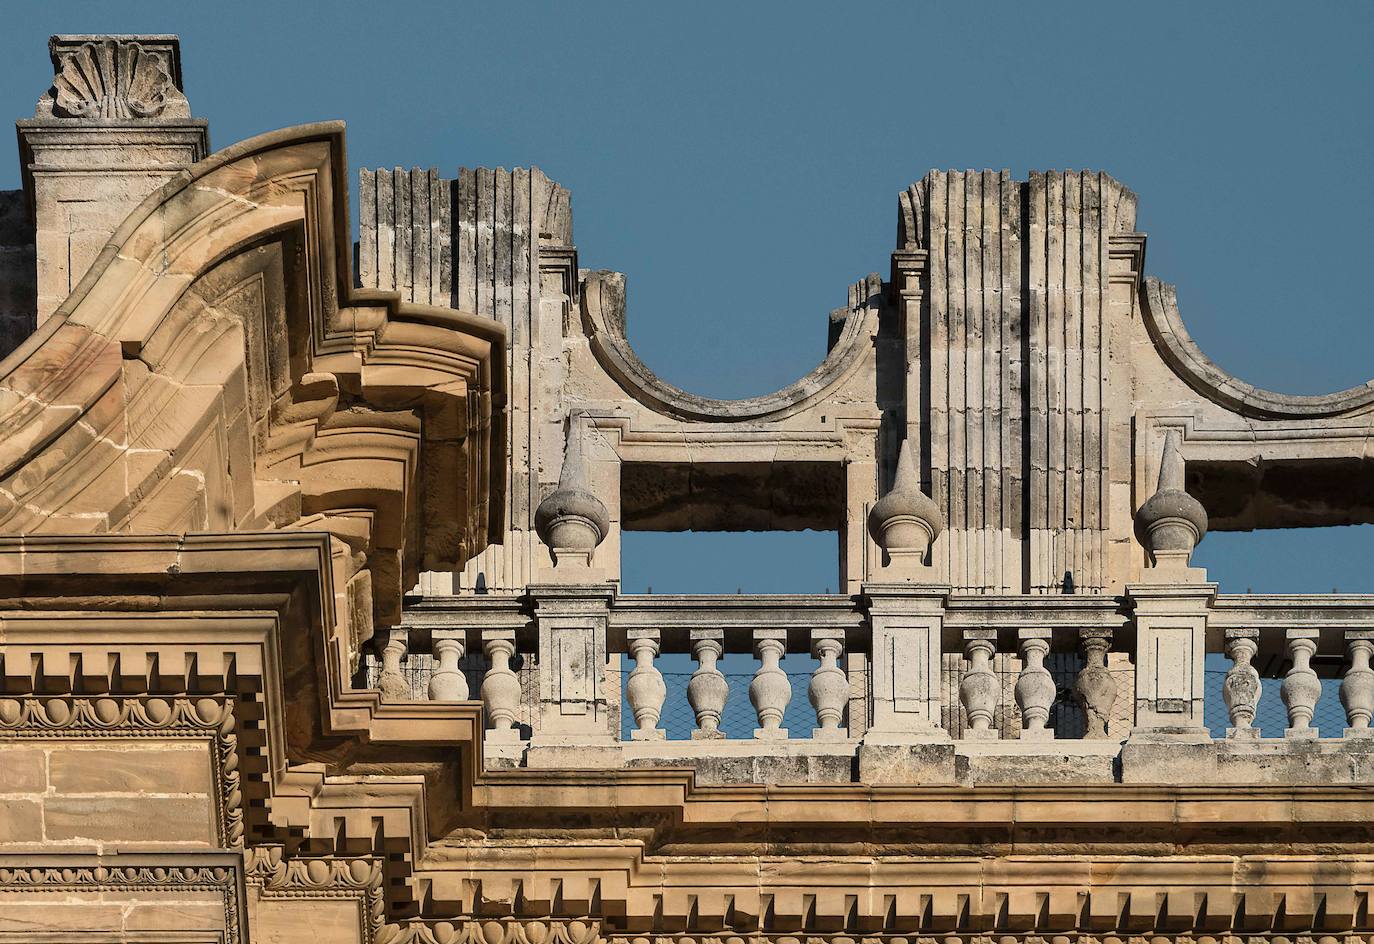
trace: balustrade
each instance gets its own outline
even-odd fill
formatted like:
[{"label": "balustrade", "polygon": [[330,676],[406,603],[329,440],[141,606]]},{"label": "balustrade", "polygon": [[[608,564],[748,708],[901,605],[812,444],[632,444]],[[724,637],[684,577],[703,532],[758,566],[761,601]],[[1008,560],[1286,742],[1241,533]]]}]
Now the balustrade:
[{"label": "balustrade", "polygon": [[[558,640],[543,640],[540,608],[520,599],[450,598],[442,615],[420,613],[386,636],[373,678],[388,699],[411,697],[416,690],[439,702],[481,697],[492,743],[515,743],[543,731],[552,712],[563,718],[570,737],[599,737],[611,745],[622,737],[614,711],[594,716],[598,700],[622,692],[626,742],[693,741],[707,755],[714,740],[766,743],[796,739],[854,745],[866,737],[969,743],[968,750],[997,751],[996,742],[1074,738],[1118,742],[1130,735],[1135,704],[1151,708],[1138,728],[1209,733],[1195,708],[1197,693],[1176,680],[1201,671],[1194,660],[1224,653],[1230,664],[1211,696],[1224,703],[1229,741],[1261,738],[1260,708],[1269,704],[1265,733],[1278,734],[1271,709],[1281,700],[1287,739],[1332,738],[1330,716],[1337,694],[1346,719],[1345,738],[1374,737],[1374,598],[1215,596],[1198,609],[1202,624],[1150,635],[1159,667],[1176,675],[1143,680],[1117,643],[1133,640],[1131,597],[934,597],[935,603],[895,620],[888,609],[882,634],[866,600],[843,597],[639,597],[602,594],[584,614],[562,603]],[[808,676],[798,673],[793,660],[806,652],[813,658]],[[752,654],[751,675],[723,668]],[[943,703],[943,729],[924,721]],[[516,659],[528,661],[524,676],[516,672]],[[751,726],[740,718],[752,706]]]},{"label": "balustrade", "polygon": [[[1283,737],[1300,739],[1332,736],[1330,695],[1321,678],[1341,678],[1336,694],[1347,725],[1341,735],[1350,738],[1374,737],[1369,721],[1374,710],[1374,670],[1370,664],[1374,649],[1374,600],[1364,597],[1303,598],[1250,596],[1239,598],[1219,598],[1214,617],[1221,625],[1224,654],[1231,661],[1222,684],[1222,697],[1231,723],[1226,732],[1227,739],[1249,739],[1261,736],[1257,719],[1265,693],[1277,691],[1287,722]],[[1277,676],[1269,683],[1262,677],[1258,664]],[[1320,712],[1326,720],[1320,732],[1315,719]]]},{"label": "balustrade", "polygon": [[[1106,662],[1113,638],[1112,630],[1094,627],[1057,629],[1027,627],[1016,629],[1014,649],[1010,644],[1009,629],[972,629],[964,631],[964,668],[957,689],[967,723],[961,739],[971,741],[998,740],[1008,736],[997,722],[996,711],[1019,711],[1021,725],[1014,738],[1029,741],[1049,740],[1062,735],[1049,725],[1055,704],[1068,705],[1045,662],[1052,651],[1068,655],[1078,654],[1081,665],[1074,674],[1071,698],[1084,715],[1084,739],[1120,738],[1125,732],[1107,728],[1117,699],[1117,683]],[[1020,664],[1012,690],[1014,702],[1008,703],[1003,696],[1004,685],[994,667],[999,654],[1008,658],[1015,654]]]}]

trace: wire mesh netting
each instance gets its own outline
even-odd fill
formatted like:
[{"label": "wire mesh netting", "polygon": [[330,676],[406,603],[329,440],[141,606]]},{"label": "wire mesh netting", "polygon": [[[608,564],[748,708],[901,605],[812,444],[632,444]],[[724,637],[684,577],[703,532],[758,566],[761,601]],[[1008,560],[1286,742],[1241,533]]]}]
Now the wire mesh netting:
[{"label": "wire mesh netting", "polygon": [[[724,655],[718,664],[730,687],[719,729],[729,738],[751,738],[758,723],[748,692],[759,662],[746,653]],[[669,739],[689,739],[697,723],[686,693],[696,663],[687,654],[664,654],[655,661],[668,688],[659,724]],[[1057,685],[1048,725],[1062,738],[1082,738],[1085,728],[1082,708],[1073,700],[1073,685],[1082,666],[1082,658],[1072,653],[1051,653],[1045,663]],[[792,690],[782,723],[792,737],[807,738],[818,724],[807,692],[817,660],[804,654],[790,654],[781,663]],[[1021,661],[1012,654],[999,654],[993,663],[1003,691],[994,716],[994,725],[1007,740],[1016,738],[1023,723],[1013,695]],[[1204,721],[1214,737],[1225,737],[1230,722],[1221,691],[1230,662],[1220,654],[1208,655],[1205,673]],[[968,723],[957,694],[964,663],[957,653],[945,655],[941,676],[943,726],[958,739]],[[1126,653],[1112,653],[1109,667],[1117,684],[1117,694],[1108,734],[1125,734],[1133,720],[1133,670]],[[851,688],[850,703],[841,722],[852,738],[862,736],[867,715],[868,667],[862,656],[851,656],[847,669]],[[1262,679],[1261,695],[1254,722],[1263,737],[1281,737],[1289,722],[1280,695],[1281,677]],[[1347,723],[1339,697],[1340,679],[1322,679],[1322,691],[1312,722],[1322,737],[1340,737]],[[516,722],[527,737],[537,723],[538,677],[533,655],[524,655],[517,670],[523,691]],[[424,700],[433,671],[433,657],[425,653],[410,653],[401,666],[411,685],[412,697]],[[623,690],[634,662],[623,656],[617,674],[615,666],[608,668],[608,687],[620,690],[625,709],[620,718],[621,738],[628,739],[635,723]],[[481,681],[490,664],[482,654],[467,655],[460,663],[472,698],[479,697]],[[381,662],[368,655],[358,676],[362,687],[376,687]]]}]

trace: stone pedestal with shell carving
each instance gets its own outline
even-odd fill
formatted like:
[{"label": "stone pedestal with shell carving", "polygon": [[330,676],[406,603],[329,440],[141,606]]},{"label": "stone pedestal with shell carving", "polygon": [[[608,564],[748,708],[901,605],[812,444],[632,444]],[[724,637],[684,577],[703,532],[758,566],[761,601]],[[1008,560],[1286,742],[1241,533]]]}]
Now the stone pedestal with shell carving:
[{"label": "stone pedestal with shell carving", "polygon": [[49,47],[54,70],[53,88],[40,99],[34,117],[17,123],[25,188],[35,209],[37,273],[37,323],[43,323],[75,288],[117,227],[142,200],[182,169],[204,158],[209,152],[208,123],[192,117],[182,86],[179,45],[175,36],[99,36],[69,35],[52,37]]}]

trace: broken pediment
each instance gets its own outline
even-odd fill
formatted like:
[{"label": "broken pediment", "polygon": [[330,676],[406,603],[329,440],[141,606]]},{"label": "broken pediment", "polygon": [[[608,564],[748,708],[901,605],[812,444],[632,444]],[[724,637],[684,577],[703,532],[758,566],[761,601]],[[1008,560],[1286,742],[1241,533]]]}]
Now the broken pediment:
[{"label": "broken pediment", "polygon": [[0,367],[0,531],[9,534],[163,534],[297,528],[328,531],[335,541],[339,592],[355,598],[346,610],[366,621],[353,635],[368,638],[374,620],[386,626],[399,618],[401,597],[422,570],[458,567],[500,533],[503,466],[489,456],[503,441],[505,330],[488,319],[401,301],[395,294],[352,288],[341,124],[319,124],[261,136],[202,160],[155,192],[119,226],[70,297]]}]

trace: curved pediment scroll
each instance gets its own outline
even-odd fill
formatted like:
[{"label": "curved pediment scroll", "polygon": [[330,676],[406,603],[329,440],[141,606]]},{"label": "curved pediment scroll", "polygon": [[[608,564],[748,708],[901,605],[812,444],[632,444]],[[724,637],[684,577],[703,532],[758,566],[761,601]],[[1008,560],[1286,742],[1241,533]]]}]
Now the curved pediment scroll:
[{"label": "curved pediment scroll", "polygon": [[644,365],[625,336],[625,307],[624,276],[613,272],[594,272],[587,275],[581,293],[584,325],[593,351],[602,368],[632,397],[659,413],[681,419],[708,422],[746,422],[777,419],[821,401],[861,364],[877,332],[882,280],[873,275],[860,285],[867,290],[846,309],[836,338],[823,362],[808,374],[789,385],[772,393],[744,399],[720,399],[697,396],[665,382]]},{"label": "curved pediment scroll", "polygon": [[1174,371],[1198,393],[1242,415],[1267,419],[1313,419],[1354,413],[1374,404],[1374,380],[1346,390],[1322,395],[1297,395],[1277,393],[1253,386],[1224,371],[1204,354],[1187,332],[1178,308],[1176,287],[1147,276],[1142,290],[1144,321],[1157,350]]},{"label": "curved pediment scroll", "polygon": [[279,131],[245,141],[198,163],[152,195],[121,225],[77,289],[39,330],[0,365],[0,534],[189,533],[303,528],[331,533],[340,612],[348,612],[353,653],[373,627],[399,620],[401,595],[423,570],[459,567],[502,531],[503,455],[505,329],[488,319],[447,309],[402,303],[395,294],[352,288],[342,123],[322,123]]}]

